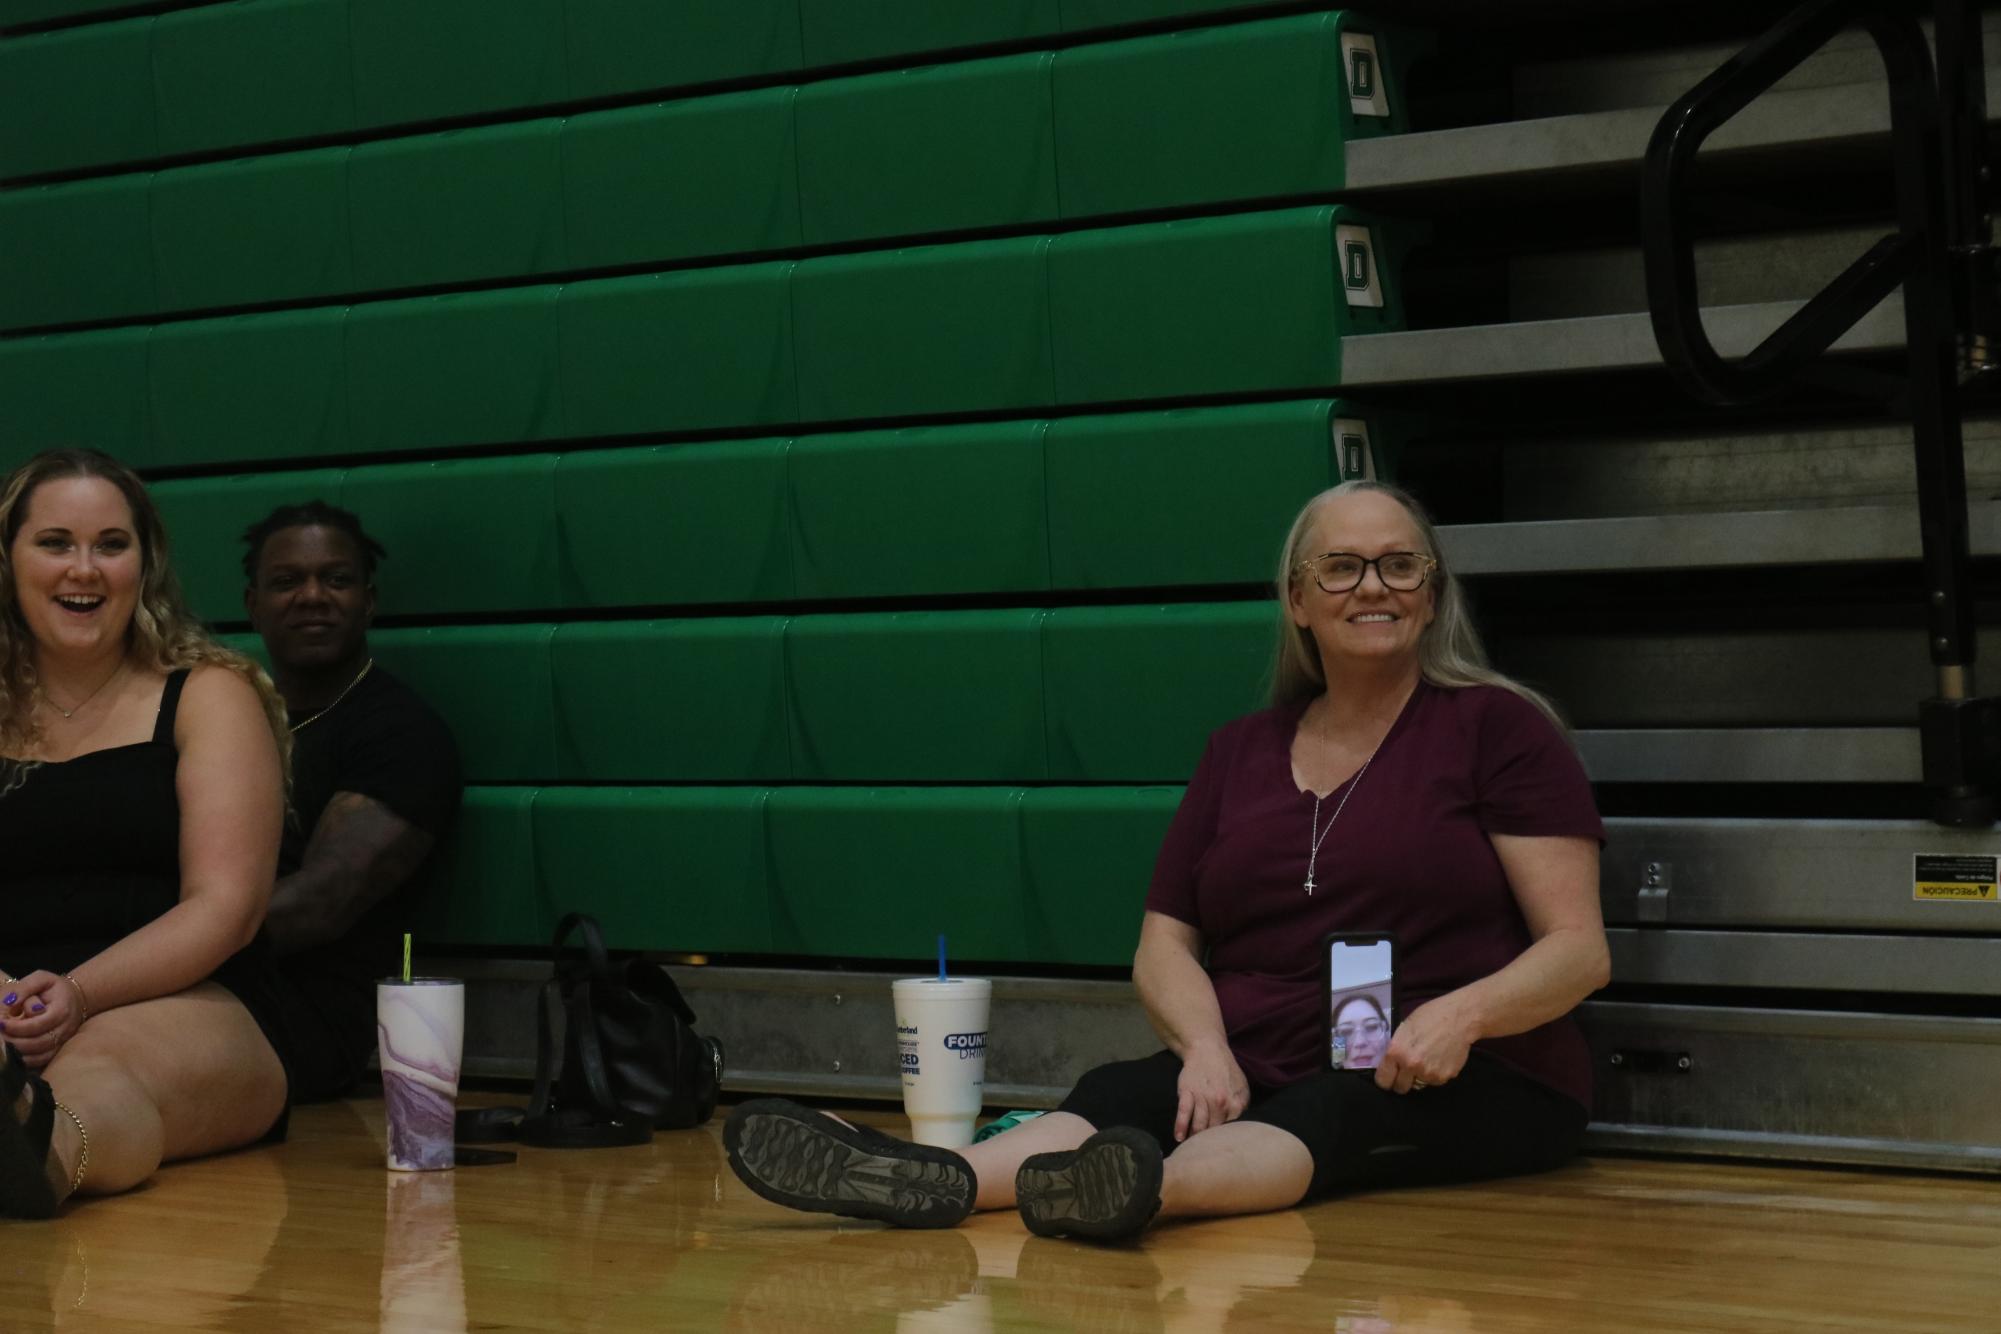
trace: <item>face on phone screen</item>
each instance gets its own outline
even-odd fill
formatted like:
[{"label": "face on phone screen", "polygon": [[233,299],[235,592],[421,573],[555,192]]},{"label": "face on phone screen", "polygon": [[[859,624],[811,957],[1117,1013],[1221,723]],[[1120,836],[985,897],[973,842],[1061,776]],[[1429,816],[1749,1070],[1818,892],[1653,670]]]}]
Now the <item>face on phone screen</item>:
[{"label": "face on phone screen", "polygon": [[1334,940],[1329,942],[1329,987],[1330,1067],[1337,1069],[1374,1069],[1380,1064],[1388,1045],[1393,1021],[1391,1010],[1393,946],[1388,938],[1354,941]]}]

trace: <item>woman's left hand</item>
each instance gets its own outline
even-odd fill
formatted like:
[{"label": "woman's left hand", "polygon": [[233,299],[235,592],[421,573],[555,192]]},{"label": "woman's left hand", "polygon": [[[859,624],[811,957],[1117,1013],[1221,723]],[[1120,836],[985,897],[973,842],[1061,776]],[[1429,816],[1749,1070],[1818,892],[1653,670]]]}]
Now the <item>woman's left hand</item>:
[{"label": "woman's left hand", "polygon": [[39,1069],[47,1065],[85,1019],[73,984],[61,975],[45,971],[37,971],[5,985],[5,995],[14,997],[13,1003],[5,1005],[4,1040],[17,1049],[28,1068]]},{"label": "woman's left hand", "polygon": [[1396,1030],[1374,1077],[1378,1087],[1401,1094],[1447,1083],[1463,1070],[1475,1035],[1471,1023],[1458,1014],[1446,996],[1414,1009]]}]

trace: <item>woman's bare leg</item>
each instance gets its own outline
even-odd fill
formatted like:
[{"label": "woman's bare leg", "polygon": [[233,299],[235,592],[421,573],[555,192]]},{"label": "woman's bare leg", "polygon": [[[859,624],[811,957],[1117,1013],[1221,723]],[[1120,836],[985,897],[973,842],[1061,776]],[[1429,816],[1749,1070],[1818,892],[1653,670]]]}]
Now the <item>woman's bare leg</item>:
[{"label": "woman's bare leg", "polygon": [[[88,1134],[89,1162],[80,1190],[89,1195],[129,1190],[150,1176],[160,1163],[247,1145],[266,1133],[283,1108],[286,1089],[283,1067],[253,1018],[237,999],[215,983],[205,983],[177,995],[129,1005],[92,1016],[63,1047],[43,1072],[58,1102],[74,1112]],[[58,1112],[54,1142],[58,1159],[73,1176],[80,1147],[74,1123]]]},{"label": "woman's bare leg", "polygon": [[1072,1113],[1049,1112],[959,1152],[973,1168],[977,1181],[976,1210],[1011,1208],[1016,1204],[1015,1177],[1024,1159],[1034,1154],[1075,1149],[1095,1131],[1090,1123]]},{"label": "woman's bare leg", "polygon": [[1260,1122],[1235,1121],[1205,1130],[1184,1141],[1163,1164],[1160,1217],[1233,1215],[1273,1211],[1299,1204],[1310,1186],[1314,1165],[1311,1154],[1300,1140],[1288,1132]]}]

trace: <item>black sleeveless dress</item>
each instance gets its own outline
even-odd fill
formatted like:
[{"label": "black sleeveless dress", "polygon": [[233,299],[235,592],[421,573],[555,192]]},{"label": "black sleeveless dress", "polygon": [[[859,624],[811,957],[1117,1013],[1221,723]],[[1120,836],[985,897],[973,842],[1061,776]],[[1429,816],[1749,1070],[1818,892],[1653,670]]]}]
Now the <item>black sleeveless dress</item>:
[{"label": "black sleeveless dress", "polygon": [[[89,752],[67,761],[42,763],[30,769],[21,785],[0,797],[0,966],[17,978],[40,968],[64,974],[178,903],[180,811],[175,782],[178,754],[174,740],[175,719],[188,671],[172,672],[164,688],[153,736],[149,741]],[[261,931],[252,944],[225,962],[212,978],[245,1004],[290,1076],[292,1054],[277,1000],[268,943]],[[282,1114],[273,1132],[281,1136],[286,1119]]]}]

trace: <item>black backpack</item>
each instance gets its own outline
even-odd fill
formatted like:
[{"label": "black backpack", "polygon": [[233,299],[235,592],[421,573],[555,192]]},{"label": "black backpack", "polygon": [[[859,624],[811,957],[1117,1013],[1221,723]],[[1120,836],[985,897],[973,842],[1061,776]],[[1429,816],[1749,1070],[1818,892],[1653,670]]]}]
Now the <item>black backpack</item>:
[{"label": "black backpack", "polygon": [[[664,967],[635,958],[614,969],[596,921],[586,914],[571,913],[556,926],[554,974],[538,994],[538,1053],[535,1086],[528,1109],[490,1109],[460,1113],[457,1138],[467,1143],[509,1138],[542,1147],[602,1147],[646,1143],[656,1129],[687,1129],[707,1123],[715,1110],[724,1068],[722,1044],[694,1032],[695,1016]],[[552,1007],[558,1000],[564,1012],[563,1062],[559,1072],[554,1070]],[[565,952],[572,932],[582,934],[582,953]]]}]

